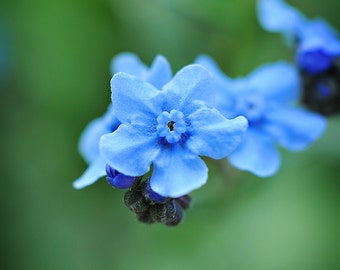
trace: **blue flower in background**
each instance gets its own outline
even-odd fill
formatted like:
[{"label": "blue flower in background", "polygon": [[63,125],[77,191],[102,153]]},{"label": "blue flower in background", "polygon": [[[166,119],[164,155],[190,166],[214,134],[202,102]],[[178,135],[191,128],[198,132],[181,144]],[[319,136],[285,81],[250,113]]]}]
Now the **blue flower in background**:
[{"label": "blue flower in background", "polygon": [[204,162],[199,156],[206,156],[219,159],[229,155],[238,145],[247,127],[247,120],[243,117],[238,117],[232,120],[225,119],[216,109],[209,108],[214,98],[214,90],[210,73],[200,65],[190,65],[179,71],[170,82],[166,84],[160,89],[135,77],[125,73],[118,73],[111,79],[112,105],[117,118],[122,124],[112,133],[102,136],[100,142],[101,152],[109,166],[126,175],[135,176],[142,176],[149,172],[151,164],[153,164],[153,170],[150,180],[150,186],[152,190],[161,196],[175,198],[182,196],[206,183],[208,170]]},{"label": "blue flower in background", "polygon": [[295,51],[295,61],[300,71],[302,78],[304,92],[302,98],[303,103],[310,109],[321,113],[325,115],[331,115],[340,111],[340,42],[337,32],[325,21],[321,19],[317,19],[309,20],[302,14],[298,10],[281,0],[259,0],[258,5],[258,15],[260,23],[264,29],[268,31],[281,33],[294,45]]},{"label": "blue flower in background", "polygon": [[249,127],[240,145],[228,158],[231,164],[240,169],[249,171],[259,176],[264,177],[270,176],[276,173],[280,166],[281,160],[277,147],[277,143],[288,150],[298,151],[304,149],[319,137],[325,129],[326,121],[322,116],[294,106],[299,97],[299,77],[295,67],[285,62],[263,65],[244,78],[232,79],[223,74],[215,62],[207,56],[201,56],[195,61],[204,66],[211,71],[215,78],[217,88],[216,107],[225,117],[232,118],[242,114],[249,120]]},{"label": "blue flower in background", "polygon": [[328,23],[321,19],[308,20],[307,18],[296,9],[286,3],[282,0],[259,0],[258,5],[258,15],[260,23],[264,29],[273,32],[278,32],[282,34],[291,41],[296,41],[297,45],[296,57],[296,61],[300,69],[311,74],[316,74],[324,71],[330,68],[334,59],[340,55],[340,41],[336,32]]},{"label": "blue flower in background", "polygon": [[[79,151],[89,166],[85,172],[73,183],[73,186],[78,189],[88,186],[107,174],[109,183],[118,188],[125,188],[132,184],[135,180],[135,177],[133,177],[122,175],[115,171],[111,168],[107,168],[106,163],[100,154],[99,149],[99,140],[102,135],[115,131],[118,127],[120,123],[116,117],[113,107],[110,105],[106,113],[101,117],[90,122],[82,134],[79,144]],[[149,69],[135,54],[129,53],[122,53],[113,58],[111,65],[111,70],[112,74],[119,72],[125,72],[137,77],[144,81],[150,83],[159,88],[171,80],[172,76],[172,72],[169,64],[163,56],[157,56]]]}]

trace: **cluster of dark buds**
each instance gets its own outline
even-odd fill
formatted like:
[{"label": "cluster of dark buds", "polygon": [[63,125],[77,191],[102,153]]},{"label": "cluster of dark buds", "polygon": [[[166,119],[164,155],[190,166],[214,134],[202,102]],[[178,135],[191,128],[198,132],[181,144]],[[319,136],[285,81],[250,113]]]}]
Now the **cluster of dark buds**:
[{"label": "cluster of dark buds", "polygon": [[326,116],[330,116],[335,114],[340,111],[340,57],[334,59],[330,68],[320,73],[316,74],[311,74],[305,71],[301,71],[303,87],[304,91],[303,90],[302,101],[308,108],[312,110],[320,113]]},{"label": "cluster of dark buds", "polygon": [[131,186],[124,196],[124,203],[130,210],[136,214],[137,219],[141,222],[149,224],[156,223],[160,223],[164,224],[168,226],[175,226],[179,224],[182,220],[184,216],[184,210],[190,206],[191,199],[189,195],[186,195],[176,198],[163,197],[157,194],[150,193],[149,187],[149,180],[145,181],[139,180],[132,186]]}]

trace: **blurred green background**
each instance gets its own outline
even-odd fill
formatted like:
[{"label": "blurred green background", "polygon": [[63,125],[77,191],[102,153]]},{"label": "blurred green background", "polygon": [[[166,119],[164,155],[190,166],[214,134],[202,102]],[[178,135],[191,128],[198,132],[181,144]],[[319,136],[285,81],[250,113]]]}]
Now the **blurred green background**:
[{"label": "blurred green background", "polygon": [[[85,170],[86,165],[77,151],[78,138],[87,123],[104,112],[110,101],[109,62],[115,54],[125,51],[136,52],[149,65],[155,55],[160,53],[167,57],[175,71],[192,62],[198,54],[207,53],[214,57],[227,74],[234,77],[246,74],[262,63],[293,58],[279,35],[264,32],[257,23],[255,12],[255,2],[250,0],[85,0],[63,0],[55,1],[33,0],[0,0],[0,41],[6,56],[6,69],[0,77],[1,173],[1,248],[0,269],[161,269],[234,269],[238,270],[295,269],[340,269],[340,176],[340,118],[332,118],[323,137],[305,152],[297,153],[283,152],[283,164],[278,174],[268,179],[260,179],[248,173],[229,168],[224,161],[207,161],[210,168],[210,177],[207,185],[192,193],[193,205],[186,213],[186,219],[176,228],[169,228],[158,224],[150,226],[137,222],[122,202],[123,192],[109,187],[104,179],[81,191],[74,190],[70,184]],[[339,30],[340,26],[339,14],[340,0],[296,0],[290,2],[312,17],[318,15],[324,16]]]}]

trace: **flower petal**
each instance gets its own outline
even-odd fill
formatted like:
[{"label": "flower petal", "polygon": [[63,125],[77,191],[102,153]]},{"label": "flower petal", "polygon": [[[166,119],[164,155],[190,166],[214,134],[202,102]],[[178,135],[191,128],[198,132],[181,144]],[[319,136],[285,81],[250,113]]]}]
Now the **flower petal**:
[{"label": "flower petal", "polygon": [[242,136],[246,130],[248,125],[245,117],[241,116],[231,120],[226,119],[224,116],[215,109],[203,108],[188,117],[190,124],[188,132],[189,132],[189,137],[186,143],[187,146],[190,150],[199,155],[208,156],[217,159],[223,158],[230,154],[238,145],[240,143]]},{"label": "flower petal", "polygon": [[267,64],[261,66],[251,73],[248,77],[249,88],[254,88],[257,92],[263,96],[268,99],[276,100],[280,102],[290,102],[298,100],[300,95],[300,78],[297,70],[294,65],[284,61],[280,61],[275,63]]},{"label": "flower petal", "polygon": [[331,40],[335,40],[338,38],[338,34],[336,29],[334,28],[326,21],[323,19],[318,18],[310,20],[309,20],[307,24],[301,29],[300,38],[302,42],[304,42],[309,39],[319,39],[324,41],[325,43],[325,47],[330,45],[328,44]]},{"label": "flower petal", "polygon": [[279,168],[281,160],[278,150],[277,151],[274,141],[270,137],[263,134],[257,132],[249,128],[244,137],[241,143],[237,149],[228,157],[230,163],[239,169],[249,171],[261,177],[267,177],[272,175],[276,173]]},{"label": "flower petal", "polygon": [[307,147],[318,138],[319,138],[325,129],[326,125],[326,119],[319,114],[313,113],[304,109],[296,108],[276,108],[270,113],[268,113],[266,130],[273,136],[277,139],[280,145],[290,150],[297,151],[305,149]]},{"label": "flower petal", "polygon": [[219,110],[223,115],[229,119],[234,118],[240,114],[236,111],[234,107],[237,102],[237,97],[242,94],[246,95],[249,91],[249,85],[247,80],[243,78],[232,79],[225,75],[214,60],[208,56],[202,55],[196,59],[196,63],[202,65],[209,70],[212,74],[216,88],[215,103],[213,107]]},{"label": "flower petal", "polygon": [[292,40],[297,33],[303,28],[306,21],[305,17],[296,9],[281,0],[259,0],[258,5],[258,15],[259,21],[262,27],[266,30],[272,32],[278,32],[284,34],[288,38]]},{"label": "flower petal", "polygon": [[106,169],[105,171],[106,164],[103,158],[99,155],[98,155],[95,160],[91,163],[84,173],[76,180],[73,183],[73,187],[77,189],[80,189],[92,184],[95,182],[100,178],[106,175]]},{"label": "flower petal", "polygon": [[81,135],[78,148],[79,148],[79,151],[84,159],[89,165],[99,154],[99,141],[101,136],[107,133],[110,133],[110,130],[104,125],[102,120],[101,118],[97,118],[89,123]]},{"label": "flower petal", "polygon": [[154,169],[151,177],[150,184],[153,191],[163,196],[167,197],[176,198],[186,194],[200,187],[206,183],[208,175],[207,174],[208,170],[202,159],[195,155],[181,148],[177,145],[173,145],[172,147],[163,150],[154,162]]},{"label": "flower petal", "polygon": [[112,104],[115,113],[118,119],[123,123],[130,122],[134,117],[139,116],[144,116],[147,118],[158,116],[161,113],[160,108],[155,101],[155,97],[161,92],[151,85],[135,77],[125,73],[118,73],[111,78]]},{"label": "flower petal", "polygon": [[123,189],[130,188],[138,179],[137,177],[127,176],[123,174],[119,173],[115,176],[116,177],[110,178],[108,176],[107,180],[112,186],[118,189]]},{"label": "flower petal", "polygon": [[185,67],[179,71],[169,83],[164,86],[164,95],[168,96],[169,105],[172,109],[176,109],[185,113],[186,106],[196,100],[203,101],[209,105],[213,105],[213,101],[215,100],[215,93],[213,85],[213,80],[211,76],[210,72],[203,67],[199,65],[194,64]]},{"label": "flower petal", "polygon": [[102,156],[111,167],[119,172],[129,176],[141,176],[148,172],[152,161],[158,155],[160,147],[159,147],[155,130],[150,131],[149,127],[126,124],[121,124],[115,132],[102,136],[100,142],[100,148]]},{"label": "flower petal", "polygon": [[166,59],[162,56],[158,55],[153,62],[144,79],[147,82],[151,84],[157,88],[158,89],[162,89],[163,86],[170,81],[172,77],[172,73],[170,65]]},{"label": "flower petal", "polygon": [[105,134],[113,132],[117,128],[120,123],[113,113],[111,105],[107,111],[102,117],[92,120],[86,127],[82,133],[80,138],[78,147],[81,154],[87,163],[89,164],[95,160],[99,154],[99,141],[101,136]]},{"label": "flower petal", "polygon": [[110,70],[111,68],[111,74],[113,75],[118,72],[122,72],[127,73],[133,75],[137,77],[143,77],[147,70],[147,66],[140,60],[140,58],[135,54],[127,52],[116,55],[113,59],[112,58]]},{"label": "flower petal", "polygon": [[211,72],[215,78],[215,83],[217,87],[220,85],[222,85],[224,87],[228,87],[228,84],[232,83],[232,79],[231,79],[223,73],[218,65],[212,58],[207,55],[201,55],[196,58],[195,63],[201,65]]}]

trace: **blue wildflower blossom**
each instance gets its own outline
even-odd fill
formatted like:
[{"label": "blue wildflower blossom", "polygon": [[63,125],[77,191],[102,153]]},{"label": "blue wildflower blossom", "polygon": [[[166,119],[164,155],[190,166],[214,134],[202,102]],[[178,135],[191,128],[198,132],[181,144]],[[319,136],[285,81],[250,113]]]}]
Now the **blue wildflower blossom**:
[{"label": "blue wildflower blossom", "polygon": [[[119,173],[111,168],[107,168],[106,163],[100,154],[99,149],[99,141],[101,136],[105,134],[110,133],[116,130],[120,124],[119,120],[116,117],[112,106],[110,105],[106,113],[101,117],[92,121],[85,129],[81,136],[79,144],[79,151],[89,166],[85,172],[73,183],[73,186],[78,189],[91,185],[99,179],[107,174],[109,183],[118,188],[125,188],[132,184],[135,180],[135,177],[126,176]],[[111,65],[111,72],[114,73],[122,71],[128,73],[141,79],[142,80],[152,84],[156,87],[160,87],[171,80],[172,74],[170,66],[166,59],[160,55],[155,58],[150,68],[148,68],[134,53],[122,53],[113,58]]]},{"label": "blue wildflower blossom", "polygon": [[299,97],[299,78],[297,72],[293,66],[285,62],[279,62],[272,64],[263,65],[244,78],[232,79],[223,74],[222,72],[213,60],[207,56],[200,56],[196,62],[206,67],[215,77],[217,88],[216,108],[227,118],[232,118],[242,114],[248,119],[249,125],[248,129],[242,141],[239,146],[228,158],[231,164],[240,169],[249,171],[259,176],[264,177],[270,176],[276,173],[280,166],[280,155],[277,148],[277,144],[289,150],[296,151],[303,150],[320,136],[324,130],[326,123],[325,119],[321,116],[301,108],[297,108],[294,104]]},{"label": "blue wildflower blossom", "polygon": [[309,20],[295,8],[289,5],[282,0],[259,0],[258,5],[258,15],[260,23],[264,29],[273,32],[278,32],[285,36],[290,42],[294,44],[295,52],[295,61],[300,71],[304,90],[302,97],[302,102],[310,109],[321,113],[325,115],[331,115],[340,111],[340,41],[337,32],[325,21],[321,19],[315,19]]},{"label": "blue wildflower blossom", "polygon": [[324,20],[320,19],[309,20],[295,8],[289,5],[282,0],[259,0],[258,11],[259,20],[264,29],[273,32],[278,32],[284,35],[290,40],[295,40],[297,43],[296,60],[299,67],[300,68],[308,73],[315,74],[322,72],[330,68],[334,59],[340,55],[340,41],[335,30],[328,24]]},{"label": "blue wildflower blossom", "polygon": [[150,188],[159,195],[166,197],[176,198],[186,194],[206,183],[208,170],[204,162],[199,156],[207,156],[218,160],[228,155],[235,149],[247,127],[247,120],[243,117],[239,117],[229,120],[222,116],[217,110],[210,107],[214,98],[214,89],[210,72],[198,65],[189,65],[178,72],[170,82],[166,84],[160,89],[135,77],[125,73],[118,73],[111,79],[112,105],[116,115],[121,124],[114,132],[101,137],[100,144],[101,152],[109,166],[126,175],[135,176],[142,176],[150,171],[151,164],[153,164],[153,170],[150,180]]}]

